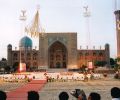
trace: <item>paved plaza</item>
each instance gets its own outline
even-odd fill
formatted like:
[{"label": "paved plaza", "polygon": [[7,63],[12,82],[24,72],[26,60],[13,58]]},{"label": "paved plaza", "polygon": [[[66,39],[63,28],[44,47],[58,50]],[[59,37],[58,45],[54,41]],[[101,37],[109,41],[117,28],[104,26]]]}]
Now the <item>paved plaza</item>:
[{"label": "paved plaza", "polygon": [[40,97],[41,99],[39,100],[58,100],[58,96],[61,91],[65,91],[69,93],[70,98],[69,100],[75,100],[77,99],[73,97],[70,93],[72,91],[75,89],[83,89],[85,92],[87,96],[88,96],[90,92],[96,92],[100,93],[102,98],[101,100],[111,100],[110,91],[111,88],[115,86],[120,87],[120,80],[117,80],[113,78],[113,75],[110,75],[106,78],[105,78],[98,80],[89,80],[88,82],[80,81],[76,81],[60,82],[51,82],[47,83],[43,89],[41,90],[43,91],[39,91]]},{"label": "paved plaza", "polygon": [[[100,93],[100,94],[102,98],[101,100],[111,100],[110,91],[111,88],[115,86],[118,87],[120,87],[120,80],[115,79],[114,80],[113,75],[108,75],[108,77],[100,79],[94,80],[90,80],[87,82],[81,81],[83,80],[77,81],[73,81],[71,80],[63,82],[57,82],[59,81],[54,82],[50,82],[46,83],[46,84],[42,89],[38,91],[40,96],[40,100],[58,100],[58,96],[61,91],[65,91],[69,93],[70,99],[68,100],[75,100],[77,99],[73,97],[70,93],[76,89],[83,89],[85,92],[87,96],[88,96],[90,92],[96,92]],[[9,92],[17,88],[21,87],[26,84],[28,83],[19,83],[19,82],[17,83],[3,82],[1,80],[0,85],[0,90],[2,90],[8,92]]]}]

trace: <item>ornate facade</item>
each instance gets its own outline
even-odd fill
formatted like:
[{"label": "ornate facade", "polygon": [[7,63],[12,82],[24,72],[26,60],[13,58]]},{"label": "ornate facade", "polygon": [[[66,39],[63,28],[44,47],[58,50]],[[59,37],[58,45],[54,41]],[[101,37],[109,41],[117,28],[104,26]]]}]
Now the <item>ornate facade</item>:
[{"label": "ornate facade", "polygon": [[109,45],[107,44],[105,45],[105,49],[101,49],[97,50],[93,49],[94,50],[84,49],[86,50],[79,49],[78,51],[77,46],[77,33],[71,32],[73,33],[68,32],[70,33],[44,33],[44,34],[39,36],[39,50],[33,49],[32,48],[32,40],[28,37],[27,36],[22,38],[20,41],[19,46],[20,49],[18,50],[12,50],[12,45],[9,44],[8,47],[8,64],[9,66],[13,66],[16,63],[22,61],[20,62],[26,63],[27,69],[28,70],[33,68],[36,69],[49,69],[58,68],[73,69],[77,69],[81,67],[83,65],[87,65],[87,62],[91,61],[92,62],[97,61],[95,60],[102,61],[106,61],[108,66],[109,64],[110,54],[109,49]]}]

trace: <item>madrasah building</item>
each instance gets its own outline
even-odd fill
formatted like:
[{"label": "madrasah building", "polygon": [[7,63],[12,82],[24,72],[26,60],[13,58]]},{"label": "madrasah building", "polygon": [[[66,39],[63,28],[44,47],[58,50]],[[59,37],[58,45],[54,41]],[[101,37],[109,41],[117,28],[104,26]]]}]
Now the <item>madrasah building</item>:
[{"label": "madrasah building", "polygon": [[[22,37],[19,42],[19,50],[13,50],[12,45],[10,44],[8,45],[7,50],[7,54],[8,64],[9,66],[13,66],[16,63],[25,63],[26,65],[26,70],[29,71],[32,69],[36,70],[43,69],[47,70],[50,69],[78,69],[82,67],[83,66],[88,66],[89,62],[94,66],[94,62],[97,61],[104,61],[106,62],[106,66],[109,66],[110,64],[110,53],[109,44],[105,44],[105,48],[103,49],[100,48],[96,50],[94,46],[93,49],[88,49],[88,47],[85,49],[79,48],[81,49],[77,49],[77,33],[75,32],[64,32],[46,33],[44,32],[43,34],[42,32],[38,34],[39,38],[39,49],[33,49],[33,43],[31,38],[27,36]],[[33,30],[31,31],[32,35],[36,35],[37,33],[35,30],[35,25],[33,25],[32,28]],[[38,10],[35,16],[35,20],[38,20],[39,13]],[[30,30],[25,29],[28,31]],[[36,25],[38,25],[37,23]],[[32,31],[34,30],[34,32]]]}]

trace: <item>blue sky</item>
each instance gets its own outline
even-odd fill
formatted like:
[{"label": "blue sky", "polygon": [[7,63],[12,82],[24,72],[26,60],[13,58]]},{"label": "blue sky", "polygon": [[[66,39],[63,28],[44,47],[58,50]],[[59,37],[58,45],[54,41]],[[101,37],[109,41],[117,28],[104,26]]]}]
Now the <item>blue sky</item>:
[{"label": "blue sky", "polygon": [[[22,37],[22,33],[21,22],[19,19],[20,13],[21,15],[21,10],[24,9],[26,10],[26,17],[27,15],[26,25],[30,23],[32,20],[36,12],[37,6],[38,5],[40,5],[40,22],[42,26],[45,30],[47,32],[77,32],[78,34],[78,49],[80,46],[81,45],[83,49],[85,49],[88,42],[87,39],[88,34],[87,31],[86,23],[86,19],[83,15],[84,11],[84,6],[88,5],[91,15],[89,18],[89,25],[91,45],[91,49],[94,45],[98,50],[100,46],[104,49],[104,45],[107,43],[111,44],[110,45],[110,53],[111,57],[116,57],[116,37],[115,18],[114,13],[113,13],[115,9],[114,2],[115,0],[4,0],[0,0],[0,32],[0,58],[4,57],[7,58],[7,47],[8,43],[13,45],[13,49],[18,48],[20,38]],[[34,46],[32,47],[38,46],[38,39],[33,38],[33,42]],[[120,9],[120,0],[117,0],[117,9]]]}]

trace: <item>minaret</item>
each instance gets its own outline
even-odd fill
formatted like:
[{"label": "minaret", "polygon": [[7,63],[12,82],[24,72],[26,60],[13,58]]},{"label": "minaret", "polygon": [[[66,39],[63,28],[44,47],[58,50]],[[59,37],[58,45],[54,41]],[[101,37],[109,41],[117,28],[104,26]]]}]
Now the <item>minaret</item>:
[{"label": "minaret", "polygon": [[116,19],[116,30],[117,42],[117,57],[120,57],[120,10],[117,10],[113,13],[115,13]]},{"label": "minaret", "polygon": [[109,44],[105,44],[105,58],[106,56],[107,67],[110,67],[110,49]]},{"label": "minaret", "polygon": [[114,12],[116,20],[116,30],[117,44],[117,57],[120,57],[120,10],[118,9],[117,8],[117,0],[115,3],[115,12]]},{"label": "minaret", "polygon": [[84,6],[85,11],[84,12],[84,16],[86,20],[86,38],[87,36],[86,41],[86,46],[87,44],[90,48],[91,47],[91,43],[90,34],[90,26],[89,19],[91,15],[89,10],[88,7],[89,6]]},{"label": "minaret", "polygon": [[[19,66],[18,72],[19,70],[19,72],[26,71],[26,63],[25,65],[26,61],[26,50],[25,52],[23,56],[24,56],[25,61],[22,61],[22,54],[23,50],[21,46],[19,48],[20,53],[19,54],[20,59]],[[23,37],[25,32],[25,30],[24,32],[25,28],[26,14],[25,16],[26,12],[26,10],[21,10],[22,16],[21,14],[19,19],[22,23],[20,24],[22,25],[21,28],[21,33]],[[23,66],[23,64],[24,64],[24,65]],[[24,68],[23,69],[23,67],[24,67]]]},{"label": "minaret", "polygon": [[[21,14],[19,19],[22,23],[21,23],[21,34],[22,34],[22,38],[24,36],[24,33],[25,33],[25,21],[26,21],[26,15],[25,14],[26,14],[26,10],[21,10],[22,15]],[[21,59],[22,56],[21,55],[23,50],[22,50],[22,47],[20,45],[19,50],[20,50],[20,63],[23,63]],[[24,59],[27,59],[25,58],[26,56],[25,55],[27,54],[25,52]],[[26,52],[26,51],[25,51]]]},{"label": "minaret", "polygon": [[26,15],[26,10],[21,10],[21,14],[19,18],[19,19],[21,22],[21,35],[22,33],[21,37],[23,37],[25,34],[26,36],[25,31],[25,27]]},{"label": "minaret", "polygon": [[7,57],[8,61],[7,65],[10,66],[12,66],[12,45],[10,43],[7,47]]}]

